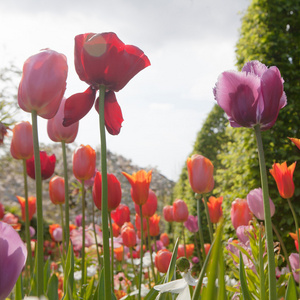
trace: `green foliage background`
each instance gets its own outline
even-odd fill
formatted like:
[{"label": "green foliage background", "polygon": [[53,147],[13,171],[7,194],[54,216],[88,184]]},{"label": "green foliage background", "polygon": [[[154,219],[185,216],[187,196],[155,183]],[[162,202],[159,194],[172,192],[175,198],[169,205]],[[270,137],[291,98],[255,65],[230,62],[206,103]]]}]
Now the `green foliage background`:
[{"label": "green foliage background", "polygon": [[[287,161],[288,165],[300,159],[300,152],[287,137],[300,137],[299,129],[300,125],[299,115],[300,107],[300,0],[253,0],[242,19],[242,24],[239,39],[236,46],[237,67],[239,71],[247,61],[258,60],[270,67],[274,65],[278,67],[284,80],[284,88],[288,101],[287,106],[280,111],[278,119],[273,128],[262,133],[267,167],[271,168],[274,162],[280,163]],[[230,212],[231,202],[237,198],[245,198],[251,189],[261,187],[254,130],[241,128],[231,128],[228,124],[227,118],[219,107],[215,106],[208,116],[196,139],[193,152],[206,156],[212,161],[215,167],[215,188],[212,193],[216,196],[224,196],[223,207],[224,215],[229,219],[225,226],[225,231],[228,238],[231,234],[233,229],[230,220]],[[269,175],[270,196],[276,205],[276,212],[272,220],[282,235],[289,252],[295,252],[294,244],[288,233],[295,232],[293,218],[286,201],[280,198],[274,179]],[[174,197],[184,199],[188,204],[191,214],[196,214],[196,202],[188,182],[186,166],[184,166],[179,180],[174,188]],[[299,217],[300,215],[300,173],[299,166],[296,166],[294,177],[296,189],[292,202]],[[205,229],[205,219],[203,225]]]}]

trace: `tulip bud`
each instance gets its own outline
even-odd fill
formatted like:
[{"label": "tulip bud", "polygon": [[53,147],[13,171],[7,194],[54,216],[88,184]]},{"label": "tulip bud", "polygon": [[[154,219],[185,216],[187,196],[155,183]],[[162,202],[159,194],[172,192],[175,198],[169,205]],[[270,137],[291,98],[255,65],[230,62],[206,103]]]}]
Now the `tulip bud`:
[{"label": "tulip bud", "polygon": [[187,221],[188,217],[188,209],[186,204],[183,200],[179,199],[177,199],[173,204],[174,221],[177,222],[183,222]]},{"label": "tulip bud", "polygon": [[238,198],[232,202],[231,211],[231,220],[234,227],[236,230],[239,226],[243,225],[247,226],[249,222],[252,218],[252,214],[247,203],[247,200],[245,199],[240,199]]},{"label": "tulip bud", "polygon": [[166,249],[162,249],[158,251],[155,257],[155,265],[159,272],[162,273],[167,273],[168,269],[172,256],[172,252]]},{"label": "tulip bud", "polygon": [[82,145],[76,149],[73,155],[73,173],[76,178],[80,181],[88,180],[88,179],[92,178],[95,172],[96,162],[96,153],[94,149],[88,145],[86,146]]},{"label": "tulip bud", "polygon": [[50,199],[53,204],[64,204],[65,202],[65,183],[64,178],[63,178],[59,176],[55,176],[50,180],[49,185],[49,193]]}]

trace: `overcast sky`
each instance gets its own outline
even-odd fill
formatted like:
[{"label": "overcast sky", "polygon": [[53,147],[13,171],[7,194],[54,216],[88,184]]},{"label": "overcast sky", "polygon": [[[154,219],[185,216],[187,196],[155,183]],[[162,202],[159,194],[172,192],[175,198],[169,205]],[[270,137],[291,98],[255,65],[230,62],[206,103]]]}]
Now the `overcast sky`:
[{"label": "overcast sky", "polygon": [[[78,34],[89,32],[99,32],[114,31],[124,43],[135,45],[142,49],[151,61],[151,66],[138,73],[116,96],[122,109],[124,120],[121,132],[118,136],[107,136],[108,149],[129,159],[141,167],[154,166],[170,179],[177,180],[186,159],[191,152],[198,132],[204,120],[214,104],[212,90],[219,74],[224,71],[235,69],[235,45],[238,39],[242,16],[250,2],[249,0],[155,0],[145,1],[141,0],[79,1],[52,0],[51,5],[49,0],[12,0],[0,2],[0,67],[7,66],[11,62],[21,69],[25,60],[43,48],[50,48],[67,55],[69,70],[66,97],[78,92],[82,92],[87,88],[87,84],[79,80],[74,67],[74,37]],[[99,146],[99,134],[97,114],[94,109],[80,123],[80,130],[76,140],[77,144],[89,144],[94,147]],[[46,132],[46,122],[41,120],[39,124],[39,139],[45,143],[51,143]],[[24,113],[24,120],[31,120],[28,114]]]}]

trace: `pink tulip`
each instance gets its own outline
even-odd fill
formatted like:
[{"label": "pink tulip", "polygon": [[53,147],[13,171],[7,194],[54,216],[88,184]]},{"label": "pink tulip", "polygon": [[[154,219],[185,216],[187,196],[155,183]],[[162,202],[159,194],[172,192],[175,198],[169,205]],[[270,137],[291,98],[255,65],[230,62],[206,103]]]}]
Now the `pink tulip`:
[{"label": "pink tulip", "polygon": [[293,253],[289,256],[289,260],[291,265],[294,278],[297,283],[299,282],[299,272],[295,270],[298,270],[299,268],[299,254],[297,253]]},{"label": "pink tulip", "polygon": [[187,221],[188,217],[188,208],[186,204],[183,200],[179,199],[178,199],[173,203],[173,207],[174,221],[177,222],[183,222]]},{"label": "pink tulip", "polygon": [[184,226],[191,232],[193,233],[198,232],[199,228],[198,227],[198,220],[197,216],[195,216],[189,215],[187,221],[184,222]]},{"label": "pink tulip", "polygon": [[12,290],[25,264],[27,256],[27,250],[19,235],[10,225],[3,222],[0,222],[0,280],[0,300],[6,299]]},{"label": "pink tulip", "polygon": [[46,119],[50,119],[54,117],[58,110],[66,88],[66,81],[68,70],[67,61],[65,56],[52,50],[47,49],[40,52],[39,53],[28,58],[24,64],[23,69],[23,73],[18,91],[18,101],[19,105],[24,111],[29,112],[36,111],[38,115]]},{"label": "pink tulip", "polygon": [[260,129],[265,130],[271,128],[275,123],[280,109],[284,107],[287,103],[286,96],[283,90],[283,80],[277,67],[274,66],[269,68],[258,61],[251,61],[245,64],[241,72],[231,71],[223,72],[219,77],[214,90],[214,95],[218,104],[226,113],[232,127],[252,127],[257,124],[260,124]]}]

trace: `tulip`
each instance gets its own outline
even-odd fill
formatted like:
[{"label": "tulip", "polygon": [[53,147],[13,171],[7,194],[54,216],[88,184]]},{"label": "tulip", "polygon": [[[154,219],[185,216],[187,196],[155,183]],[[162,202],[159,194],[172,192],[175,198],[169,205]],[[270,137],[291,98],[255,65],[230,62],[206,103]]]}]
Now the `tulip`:
[{"label": "tulip", "polygon": [[[29,217],[29,221],[31,220],[36,211],[36,197],[28,197],[28,207]],[[21,205],[22,219],[25,223],[26,220],[25,207],[25,198],[18,196],[16,196],[16,197],[20,204]]]},{"label": "tulip", "polygon": [[300,139],[294,138],[289,138],[298,148],[299,150],[300,148]]},{"label": "tulip", "polygon": [[120,228],[121,230],[120,226],[115,223],[112,223],[112,227],[113,235],[114,237],[118,237],[120,234]]},{"label": "tulip", "polygon": [[177,199],[173,204],[174,221],[177,222],[183,222],[187,221],[189,215],[188,212],[188,208],[186,204],[183,200],[179,199]]},{"label": "tulip", "polygon": [[146,203],[149,195],[149,188],[152,176],[152,171],[151,169],[148,173],[144,170],[139,170],[139,171],[130,175],[124,172],[121,173],[127,178],[127,179],[131,185],[131,196],[134,202],[138,205],[142,205]]},{"label": "tulip", "polygon": [[196,216],[189,215],[187,221],[184,222],[184,226],[191,232],[193,233],[198,232],[199,228],[198,227],[198,217]]},{"label": "tulip", "polygon": [[[55,167],[56,160],[56,156],[54,154],[50,156],[49,157],[45,151],[40,151],[41,171],[41,175],[43,180],[45,180],[49,178],[53,175]],[[32,178],[33,179],[35,179],[35,169],[34,156],[26,160],[26,167],[28,176]]]},{"label": "tulip", "polygon": [[113,220],[117,225],[121,227],[125,222],[129,222],[130,220],[130,212],[129,207],[124,204],[120,204],[115,210],[111,211],[111,216]]},{"label": "tulip", "polygon": [[236,230],[239,226],[243,225],[247,226],[249,222],[252,218],[252,214],[247,203],[247,200],[245,199],[240,199],[238,198],[232,202],[231,211],[231,220],[234,227]]},{"label": "tulip", "polygon": [[210,197],[209,198],[207,204],[209,212],[211,223],[218,223],[220,219],[223,215],[222,207],[221,207],[223,199],[223,197],[216,198],[212,196]]},{"label": "tulip", "polygon": [[21,228],[21,224],[18,223],[19,220],[18,217],[11,213],[6,213],[3,217],[2,221],[6,223],[11,225],[15,230],[19,230]]},{"label": "tulip", "polygon": [[[148,198],[146,202],[142,207],[142,211],[143,217],[148,218],[152,217],[155,213],[157,208],[157,198],[154,192],[150,189],[149,192]],[[135,205],[135,210],[138,215],[140,215],[140,208],[136,203]]]},{"label": "tulip", "polygon": [[166,248],[168,246],[170,242],[169,237],[167,233],[162,233],[160,236],[160,242],[161,240],[163,244]]},{"label": "tulip", "polygon": [[51,140],[55,142],[60,142],[64,141],[66,143],[72,143],[75,139],[77,135],[78,132],[79,122],[76,122],[71,125],[67,127],[63,126],[64,113],[64,109],[66,100],[67,99],[63,98],[59,107],[58,111],[54,117],[48,120],[47,125],[47,129],[48,135]]},{"label": "tulip", "polygon": [[57,204],[64,204],[65,202],[65,183],[64,178],[63,178],[59,176],[55,176],[50,180],[49,185],[49,194],[51,202],[56,205]]},{"label": "tulip", "polygon": [[89,179],[94,176],[96,165],[96,154],[95,150],[88,145],[86,146],[82,145],[76,149],[73,155],[73,173],[76,178],[80,181],[84,181]]},{"label": "tulip", "polygon": [[163,207],[163,213],[164,219],[168,222],[173,222],[174,220],[174,218],[173,205],[168,205]]},{"label": "tulip", "polygon": [[54,229],[52,235],[53,240],[56,242],[61,242],[63,238],[63,232],[61,227],[58,227]]},{"label": "tulip", "polygon": [[54,235],[54,231],[58,228],[60,228],[62,227],[58,224],[50,224],[49,227],[49,232],[51,237],[55,242],[56,240]]},{"label": "tulip", "polygon": [[[107,181],[108,197],[107,202],[108,200],[108,210],[109,212],[117,208],[119,205],[121,201],[122,195],[121,185],[118,179],[112,174],[107,174]],[[93,187],[93,191],[92,191],[94,203],[99,210],[101,210],[102,188],[102,177],[100,172],[97,172],[96,175]]]},{"label": "tulip", "polygon": [[25,264],[27,256],[27,251],[25,246],[17,232],[8,224],[0,222],[0,278],[0,299],[2,300],[6,299],[9,295],[13,288]]},{"label": "tulip", "polygon": [[160,273],[167,273],[172,256],[172,252],[166,249],[162,249],[158,251],[155,257],[155,265],[157,269]]},{"label": "tulip", "polygon": [[24,122],[18,122],[14,127],[12,131],[13,131],[13,136],[11,142],[10,151],[13,158],[18,159],[24,159],[26,160],[32,157],[34,153],[33,148],[33,144],[32,125],[28,122],[22,121]]},{"label": "tulip", "polygon": [[196,154],[192,156],[193,157],[187,159],[188,176],[190,184],[192,189],[195,193],[202,194],[210,192],[214,187],[214,183],[213,172],[214,168],[212,162],[207,158],[201,155]]},{"label": "tulip", "polygon": [[7,136],[7,126],[5,126],[1,121],[0,123],[0,145],[3,144],[4,137]]},{"label": "tulip", "polygon": [[[298,252],[299,250],[299,246],[298,242],[297,233],[289,233],[290,235],[294,240],[296,249],[297,249]],[[299,230],[299,235],[300,233],[300,228]]]},{"label": "tulip", "polygon": [[[135,220],[135,225],[138,231],[142,230],[141,229],[141,219],[139,215],[137,214],[136,213]],[[143,218],[143,227],[144,233],[147,229],[147,222],[146,218]]]},{"label": "tulip", "polygon": [[125,225],[128,223],[126,223],[122,226],[121,231],[121,236],[123,240],[123,244],[128,247],[134,247],[136,244],[136,233],[133,227],[131,226]]},{"label": "tulip", "polygon": [[149,232],[150,236],[156,237],[155,236],[159,235],[160,230],[159,226],[160,216],[159,216],[156,214],[155,214],[150,218],[149,219]]},{"label": "tulip", "polygon": [[193,244],[189,244],[185,245],[186,250],[186,254],[185,256],[184,245],[180,244],[178,247],[178,251],[177,258],[182,257],[184,257],[188,258],[192,256],[194,251],[194,247],[195,245]]},{"label": "tulip", "polygon": [[122,245],[119,247],[114,249],[114,256],[117,261],[121,262],[123,261],[124,247]]},{"label": "tulip", "polygon": [[204,244],[205,253],[207,256],[210,249],[211,245],[211,244],[207,243]]},{"label": "tulip", "polygon": [[289,260],[291,265],[294,278],[297,283],[299,283],[299,271],[298,273],[299,267],[299,254],[297,253],[293,253],[289,256]]},{"label": "tulip", "polygon": [[5,211],[4,205],[0,202],[0,219],[2,219],[4,217]]},{"label": "tulip", "polygon": [[249,241],[250,233],[250,232],[254,230],[253,226],[249,225],[245,226],[246,225],[242,225],[238,227],[237,226],[236,232],[237,236],[241,243],[242,242],[245,246],[248,241]]},{"label": "tulip", "polygon": [[278,190],[282,198],[287,199],[291,198],[294,194],[295,186],[294,187],[293,177],[294,169],[295,171],[296,162],[291,165],[288,168],[286,162],[285,162],[281,164],[277,163],[273,164],[272,168],[270,171],[271,174],[275,180],[277,185]]},{"label": "tulip", "polygon": [[232,71],[224,72],[220,75],[214,89],[214,96],[219,106],[224,110],[228,117],[231,127],[253,127],[258,123],[260,126],[261,130],[266,130],[272,127],[275,123],[280,109],[284,107],[287,103],[286,96],[283,90],[283,80],[279,70],[275,66],[268,68],[263,64],[258,61],[250,61],[244,65],[241,72]]},{"label": "tulip", "polygon": [[46,119],[50,119],[54,117],[57,112],[66,88],[66,81],[68,70],[67,61],[65,56],[52,50],[47,49],[40,52],[39,53],[28,58],[24,64],[22,76],[18,91],[18,101],[19,105],[24,111],[29,112],[36,111],[38,115]]},{"label": "tulip", "polygon": [[[261,220],[264,220],[264,214],[263,197],[263,193],[261,188],[257,188],[249,192],[249,193],[247,196],[247,202],[250,210],[255,216],[257,218]],[[275,211],[275,206],[271,198],[269,198],[270,206],[271,217],[274,215]]]}]

